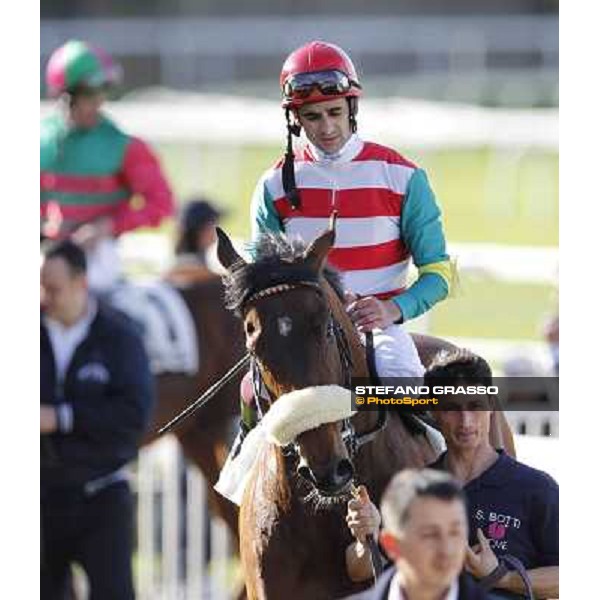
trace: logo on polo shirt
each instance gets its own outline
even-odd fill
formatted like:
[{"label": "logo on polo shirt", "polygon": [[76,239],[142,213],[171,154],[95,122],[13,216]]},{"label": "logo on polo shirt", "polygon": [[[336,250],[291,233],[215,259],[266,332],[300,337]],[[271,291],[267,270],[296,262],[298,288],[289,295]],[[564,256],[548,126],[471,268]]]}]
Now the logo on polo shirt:
[{"label": "logo on polo shirt", "polygon": [[[508,543],[507,536],[509,529],[521,529],[521,520],[513,516],[507,514],[503,514],[491,511],[487,513],[479,508],[474,515],[478,522],[482,522],[482,529],[489,540],[491,548],[506,551],[508,550]],[[487,527],[483,527],[484,522],[487,522]]]},{"label": "logo on polo shirt", "polygon": [[79,381],[91,381],[99,383],[108,383],[110,380],[110,374],[106,366],[101,363],[96,362],[92,362],[81,367],[77,372],[76,376]]},{"label": "logo on polo shirt", "polygon": [[488,527],[488,536],[493,539],[501,539],[505,537],[506,532],[506,528],[504,525],[496,523],[491,523]]}]

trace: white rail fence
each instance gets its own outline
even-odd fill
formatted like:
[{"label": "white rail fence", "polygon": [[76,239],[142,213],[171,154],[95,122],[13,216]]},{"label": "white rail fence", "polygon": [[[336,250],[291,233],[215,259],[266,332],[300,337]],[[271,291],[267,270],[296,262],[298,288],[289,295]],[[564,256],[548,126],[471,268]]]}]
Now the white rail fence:
[{"label": "white rail fence", "polygon": [[559,437],[559,411],[507,411],[506,416],[514,432],[517,434],[529,436],[538,436],[555,438]]},{"label": "white rail fence", "polygon": [[137,537],[136,584],[138,599],[143,600],[224,600],[234,596],[236,586],[241,581],[236,569],[234,541],[223,521],[209,515],[206,491],[206,483],[198,469],[186,463],[174,438],[168,437],[141,450],[137,464],[135,480],[137,492]]}]

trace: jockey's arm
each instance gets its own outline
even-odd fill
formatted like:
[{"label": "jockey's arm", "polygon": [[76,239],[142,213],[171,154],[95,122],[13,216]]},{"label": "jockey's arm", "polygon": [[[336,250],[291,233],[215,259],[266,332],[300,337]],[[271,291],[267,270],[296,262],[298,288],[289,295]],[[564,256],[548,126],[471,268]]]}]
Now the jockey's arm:
[{"label": "jockey's arm", "polygon": [[446,244],[440,210],[423,169],[417,169],[412,175],[408,185],[401,218],[401,238],[408,247],[414,263],[418,269],[418,279],[406,290],[392,299],[402,313],[402,320],[405,322],[427,312],[433,305],[447,297],[451,290],[454,277],[454,268],[446,251]]},{"label": "jockey's arm", "polygon": [[121,203],[113,216],[113,234],[117,236],[124,232],[141,227],[157,227],[163,219],[170,216],[174,213],[174,205],[173,194],[167,181],[162,172],[158,159],[146,143],[136,138],[132,138],[126,149],[121,171],[121,175],[132,193],[132,197],[126,202]]}]

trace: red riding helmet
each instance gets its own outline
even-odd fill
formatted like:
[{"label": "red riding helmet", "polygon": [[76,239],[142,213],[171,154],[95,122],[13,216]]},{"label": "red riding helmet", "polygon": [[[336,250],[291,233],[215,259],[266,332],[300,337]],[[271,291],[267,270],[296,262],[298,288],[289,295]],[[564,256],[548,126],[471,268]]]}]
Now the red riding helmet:
[{"label": "red riding helmet", "polygon": [[297,108],[305,104],[329,100],[335,97],[359,97],[361,93],[361,86],[354,66],[348,55],[339,46],[321,41],[312,41],[291,53],[284,62],[280,77],[280,85],[282,92],[282,107],[287,108]]}]

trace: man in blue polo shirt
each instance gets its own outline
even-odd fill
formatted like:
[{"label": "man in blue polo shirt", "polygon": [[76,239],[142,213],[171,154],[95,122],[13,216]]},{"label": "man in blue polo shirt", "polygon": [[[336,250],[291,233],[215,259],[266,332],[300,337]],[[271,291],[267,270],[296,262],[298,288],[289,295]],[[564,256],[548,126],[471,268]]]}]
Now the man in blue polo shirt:
[{"label": "man in blue polo shirt", "polygon": [[[520,463],[489,443],[491,413],[489,396],[471,396],[444,398],[444,407],[451,410],[433,412],[445,440],[448,449],[429,467],[447,471],[462,484],[467,500],[469,527],[469,539],[465,567],[485,588],[491,590],[490,598],[500,599],[521,598],[527,594],[526,583],[514,568],[514,558],[522,564],[535,598],[557,598],[559,590],[558,514],[559,510],[558,485],[548,474]],[[459,350],[436,358],[424,376],[424,385],[492,385],[491,369],[485,360],[465,350]],[[358,541],[368,534],[378,535],[380,519],[376,507],[367,499],[359,505],[355,502],[349,504],[347,520],[349,528]],[[368,573],[368,552],[361,558],[360,570],[355,566],[354,571]]]},{"label": "man in blue polo shirt", "polygon": [[[527,592],[523,578],[514,570],[506,570],[507,561],[502,558],[508,555],[519,560],[525,567],[535,598],[558,598],[558,568],[559,560],[558,537],[558,485],[548,474],[518,462],[503,452],[495,449],[489,442],[491,410],[489,396],[444,397],[446,410],[433,413],[446,442],[447,449],[431,467],[446,470],[463,484],[468,504],[470,549],[467,553],[466,568],[473,576],[492,588],[498,598],[520,597]],[[424,385],[480,385],[490,386],[492,382],[491,369],[485,360],[465,350],[458,351],[438,357],[429,368],[424,378]]]}]

